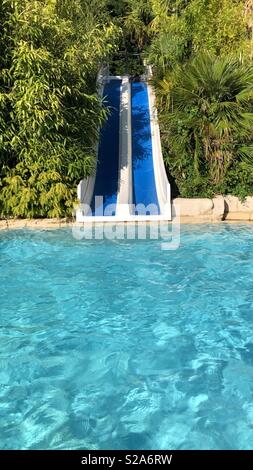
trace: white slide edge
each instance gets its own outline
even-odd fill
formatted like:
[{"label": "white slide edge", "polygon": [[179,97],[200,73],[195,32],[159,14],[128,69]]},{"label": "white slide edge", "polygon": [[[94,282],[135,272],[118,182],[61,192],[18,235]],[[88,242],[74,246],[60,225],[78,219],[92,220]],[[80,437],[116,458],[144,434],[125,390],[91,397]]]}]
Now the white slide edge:
[{"label": "white slide edge", "polygon": [[132,148],[131,115],[131,87],[128,75],[122,78],[121,103],[120,108],[120,127],[119,150],[119,166],[118,187],[118,191],[116,211],[116,216],[121,219],[128,218],[130,215],[132,200]]}]

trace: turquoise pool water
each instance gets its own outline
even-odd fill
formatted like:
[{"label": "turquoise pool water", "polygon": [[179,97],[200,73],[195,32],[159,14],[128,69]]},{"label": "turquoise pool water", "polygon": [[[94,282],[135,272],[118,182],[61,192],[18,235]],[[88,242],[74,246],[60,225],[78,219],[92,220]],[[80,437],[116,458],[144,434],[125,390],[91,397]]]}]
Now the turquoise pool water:
[{"label": "turquoise pool water", "polygon": [[182,233],[181,248],[175,251],[161,251],[159,241],[75,241],[68,230],[44,232],[30,231],[1,232],[0,238],[0,448],[5,449],[221,449],[253,449],[253,226],[222,226],[184,226]]}]

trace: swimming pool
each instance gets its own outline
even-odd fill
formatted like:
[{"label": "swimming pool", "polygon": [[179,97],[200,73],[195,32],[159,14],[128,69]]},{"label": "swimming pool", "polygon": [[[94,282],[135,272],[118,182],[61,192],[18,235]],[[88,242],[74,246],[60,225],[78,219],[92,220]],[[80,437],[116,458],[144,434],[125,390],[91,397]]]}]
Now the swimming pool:
[{"label": "swimming pool", "polygon": [[175,251],[161,251],[160,241],[75,241],[70,230],[0,232],[0,449],[253,449],[253,228],[249,225],[212,225],[206,226],[183,226],[181,237],[181,248]]}]

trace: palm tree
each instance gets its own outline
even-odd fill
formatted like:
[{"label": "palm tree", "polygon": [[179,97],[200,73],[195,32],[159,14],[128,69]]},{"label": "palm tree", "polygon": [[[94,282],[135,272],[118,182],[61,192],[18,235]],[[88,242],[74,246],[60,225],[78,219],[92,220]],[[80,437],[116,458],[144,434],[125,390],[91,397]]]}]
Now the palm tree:
[{"label": "palm tree", "polygon": [[[173,83],[169,80],[163,81],[157,91],[166,107],[162,113],[162,123],[167,132],[166,139],[172,155],[192,157],[194,164],[195,174],[199,174],[202,162],[208,166],[212,183],[219,183],[223,181],[226,171],[235,159],[243,159],[253,163],[253,115],[252,111],[253,103],[253,67],[242,63],[237,59],[215,57],[206,53],[202,53],[177,71],[173,79]],[[166,101],[166,87],[170,99]]]}]

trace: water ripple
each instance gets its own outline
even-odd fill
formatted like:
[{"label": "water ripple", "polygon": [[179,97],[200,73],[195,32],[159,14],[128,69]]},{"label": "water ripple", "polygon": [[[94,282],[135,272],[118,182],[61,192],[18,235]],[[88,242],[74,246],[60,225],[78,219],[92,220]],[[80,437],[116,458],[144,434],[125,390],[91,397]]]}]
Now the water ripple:
[{"label": "water ripple", "polygon": [[253,234],[251,225],[184,226],[182,233],[181,248],[175,251],[161,251],[160,241],[75,241],[69,230],[0,232],[0,448],[5,449],[202,449],[253,449]]}]

